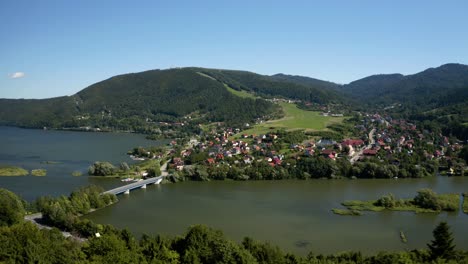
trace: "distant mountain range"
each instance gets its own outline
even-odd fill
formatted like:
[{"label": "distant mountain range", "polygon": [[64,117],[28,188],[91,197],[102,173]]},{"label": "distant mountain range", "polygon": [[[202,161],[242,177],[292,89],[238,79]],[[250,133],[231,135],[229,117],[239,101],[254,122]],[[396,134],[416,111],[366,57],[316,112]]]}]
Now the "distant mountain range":
[{"label": "distant mountain range", "polygon": [[[411,105],[417,104],[422,105],[423,110],[460,104],[465,105],[468,99],[468,66],[460,64],[446,64],[436,68],[431,68],[413,75],[391,74],[374,75],[343,85],[308,77],[280,74],[270,76],[244,71],[198,68],[193,67],[162,70],[154,70],[137,73],[119,75],[92,85],[74,95],[41,100],[9,99],[0,99],[0,125],[10,125],[30,127],[74,127],[88,125],[115,126],[121,128],[140,125],[148,120],[157,121],[177,121],[191,114],[206,121],[217,121],[233,123],[246,122],[269,115],[277,109],[275,105],[259,98],[282,97],[321,104],[338,103],[380,106],[397,103]],[[250,93],[252,98],[238,97],[227,88]]]},{"label": "distant mountain range", "polygon": [[391,74],[370,76],[340,87],[340,90],[345,94],[353,98],[366,102],[377,104],[404,103],[423,104],[427,107],[436,107],[465,101],[468,97],[468,66],[460,64],[446,64],[436,68],[431,68],[416,74],[411,75]]},{"label": "distant mountain range", "polygon": [[436,68],[430,68],[421,72],[412,75],[392,74],[381,74],[369,76],[344,85],[323,81],[309,77],[277,74],[270,77],[303,85],[311,85],[318,88],[336,90],[339,95],[351,98],[358,102],[372,105],[381,104],[404,103],[421,103],[432,107],[439,104],[449,104],[457,102],[462,102],[468,98],[468,65],[450,63]]}]

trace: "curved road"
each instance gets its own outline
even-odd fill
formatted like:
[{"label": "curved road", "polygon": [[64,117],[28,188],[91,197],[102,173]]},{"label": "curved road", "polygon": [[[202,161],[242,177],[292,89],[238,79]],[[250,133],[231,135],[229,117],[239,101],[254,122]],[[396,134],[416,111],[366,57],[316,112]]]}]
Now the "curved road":
[{"label": "curved road", "polygon": [[376,130],[374,127],[369,133],[368,135],[369,139],[369,144],[359,151],[355,152],[354,153],[351,158],[350,161],[351,164],[355,163],[359,158],[362,154],[365,149],[369,149],[371,148],[373,144],[375,144],[374,134]]}]

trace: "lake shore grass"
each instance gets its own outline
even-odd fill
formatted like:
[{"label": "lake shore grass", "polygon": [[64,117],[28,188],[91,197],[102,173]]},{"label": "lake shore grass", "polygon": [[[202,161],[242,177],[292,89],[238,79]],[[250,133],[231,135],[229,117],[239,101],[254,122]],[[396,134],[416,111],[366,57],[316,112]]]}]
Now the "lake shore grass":
[{"label": "lake shore grass", "polygon": [[24,176],[29,175],[29,172],[26,170],[22,168],[13,166],[4,165],[0,165],[0,176]]},{"label": "lake shore grass", "polygon": [[73,171],[71,174],[71,175],[76,177],[81,176],[84,174],[80,171]]},{"label": "lake shore grass", "polygon": [[381,211],[385,209],[384,207],[377,206],[375,205],[376,201],[376,200],[363,201],[355,200],[350,200],[342,203],[342,205],[346,207],[348,210],[361,211],[370,211],[377,212]]},{"label": "lake shore grass", "polygon": [[335,214],[340,215],[355,216],[359,216],[363,214],[361,212],[356,210],[340,209],[335,208],[331,211]]},{"label": "lake shore grass", "polygon": [[[443,211],[453,212],[459,210],[460,195],[456,193],[452,194],[437,194],[437,199],[440,209],[425,208],[421,207],[414,203],[414,199],[403,199],[395,200],[395,203],[391,206],[386,207],[379,204],[378,200],[368,200],[366,201],[352,200],[345,201],[341,204],[348,210],[335,209],[331,210],[336,214],[343,215],[348,215],[350,211],[359,211],[357,212],[365,211],[380,212],[385,210],[392,211],[405,211],[419,213],[439,213]],[[468,206],[464,199],[463,211],[468,210]]]},{"label": "lake shore grass", "polygon": [[31,170],[31,175],[34,176],[46,176],[47,174],[47,170],[43,169],[33,169],[35,170]]}]

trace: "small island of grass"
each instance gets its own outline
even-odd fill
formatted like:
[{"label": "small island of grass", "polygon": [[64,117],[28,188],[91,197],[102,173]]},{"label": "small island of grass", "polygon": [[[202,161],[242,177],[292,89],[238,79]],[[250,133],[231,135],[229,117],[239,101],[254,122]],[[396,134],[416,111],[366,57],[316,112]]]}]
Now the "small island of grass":
[{"label": "small island of grass", "polygon": [[0,176],[25,176],[29,174],[30,173],[26,170],[22,168],[13,166],[4,165],[0,165]]},{"label": "small island of grass", "polygon": [[35,170],[31,170],[31,175],[34,176],[46,176],[47,174],[47,170],[43,169],[33,169]]},{"label": "small island of grass", "polygon": [[336,209],[332,209],[332,212],[335,214],[342,215],[355,216],[359,216],[363,214],[361,212],[357,210],[342,209],[338,209],[334,208]]},{"label": "small island of grass", "polygon": [[82,176],[82,172],[80,171],[73,171],[71,174],[71,175],[76,177],[81,176]]},{"label": "small island of grass", "polygon": [[58,164],[62,164],[62,162],[56,161],[42,161],[41,164],[51,164],[49,165]]},{"label": "small island of grass", "polygon": [[[361,201],[356,200],[346,201],[341,204],[348,209],[332,209],[333,213],[341,215],[355,215],[353,212],[371,211],[378,212],[385,210],[398,211],[412,211],[416,213],[439,213],[443,211],[457,211],[459,208],[459,204],[460,198],[459,194],[437,194],[433,191],[429,189],[421,189],[413,199],[397,199],[391,194],[385,195],[377,200]],[[464,210],[468,209],[466,203],[464,205]]]}]

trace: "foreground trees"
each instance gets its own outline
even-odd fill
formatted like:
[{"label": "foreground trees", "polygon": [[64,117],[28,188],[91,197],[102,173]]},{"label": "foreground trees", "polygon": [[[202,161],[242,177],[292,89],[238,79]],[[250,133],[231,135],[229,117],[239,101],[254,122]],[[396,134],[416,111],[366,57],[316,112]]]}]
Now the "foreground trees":
[{"label": "foreground trees", "polygon": [[138,242],[127,230],[118,230],[109,226],[104,227],[101,232],[101,237],[90,236],[86,242],[80,243],[71,238],[65,239],[57,229],[47,230],[39,230],[33,223],[25,222],[8,227],[0,227],[0,263],[110,263],[114,264],[123,263],[167,263],[172,264],[217,263],[230,264],[238,263],[253,264],[257,263],[266,264],[304,264],[339,263],[353,264],[364,263],[368,264],[419,263],[468,263],[468,252],[455,251],[447,224],[443,223],[434,230],[435,239],[429,246],[429,251],[423,250],[417,250],[401,252],[383,252],[373,255],[367,256],[357,252],[349,252],[331,255],[326,255],[309,253],[306,257],[286,253],[277,247],[268,243],[256,241],[250,238],[245,238],[241,243],[237,243],[225,237],[221,231],[198,225],[190,227],[184,235],[174,238],[144,235]]},{"label": "foreground trees", "polygon": [[25,210],[23,205],[23,201],[15,194],[5,189],[0,188],[0,226],[8,226],[22,221],[25,214]]},{"label": "foreground trees", "polygon": [[[65,238],[58,229],[38,229],[36,225],[22,220],[23,214],[16,216],[15,221],[4,221],[5,225],[0,227],[0,263],[113,263],[165,263],[174,264],[213,263],[230,264],[238,263],[253,264],[257,263],[266,264],[300,264],[343,263],[350,264],[365,263],[369,264],[418,263],[468,263],[468,252],[454,250],[453,237],[446,222],[438,225],[434,231],[434,239],[428,246],[430,250],[417,250],[401,252],[382,252],[375,255],[366,256],[358,252],[350,252],[332,255],[318,255],[311,253],[304,257],[286,253],[276,246],[246,238],[239,244],[229,239],[220,231],[199,225],[191,226],[184,235],[172,238],[167,237],[143,235],[141,239],[137,239],[127,230],[120,230],[108,225],[97,225],[88,220],[80,220],[72,223],[72,227],[79,231],[88,239],[84,241],[78,241],[73,237]],[[41,198],[38,203],[49,221],[55,216],[66,217],[62,219],[56,218],[56,226],[66,226],[67,215],[76,221],[78,212],[85,212],[91,208],[98,208],[106,203],[98,187],[85,187],[74,192],[69,197],[51,198]],[[0,189],[0,206],[12,204],[21,209],[22,201],[15,195],[5,190]],[[11,211],[3,211],[12,216]],[[95,236],[96,231],[100,233],[99,237]]]},{"label": "foreground trees", "polygon": [[431,259],[436,260],[434,259],[440,258],[449,260],[456,258],[455,246],[453,243],[453,237],[451,232],[450,232],[448,224],[445,222],[441,222],[433,231],[434,241],[433,239],[429,245],[428,243],[428,249],[429,247]]}]

